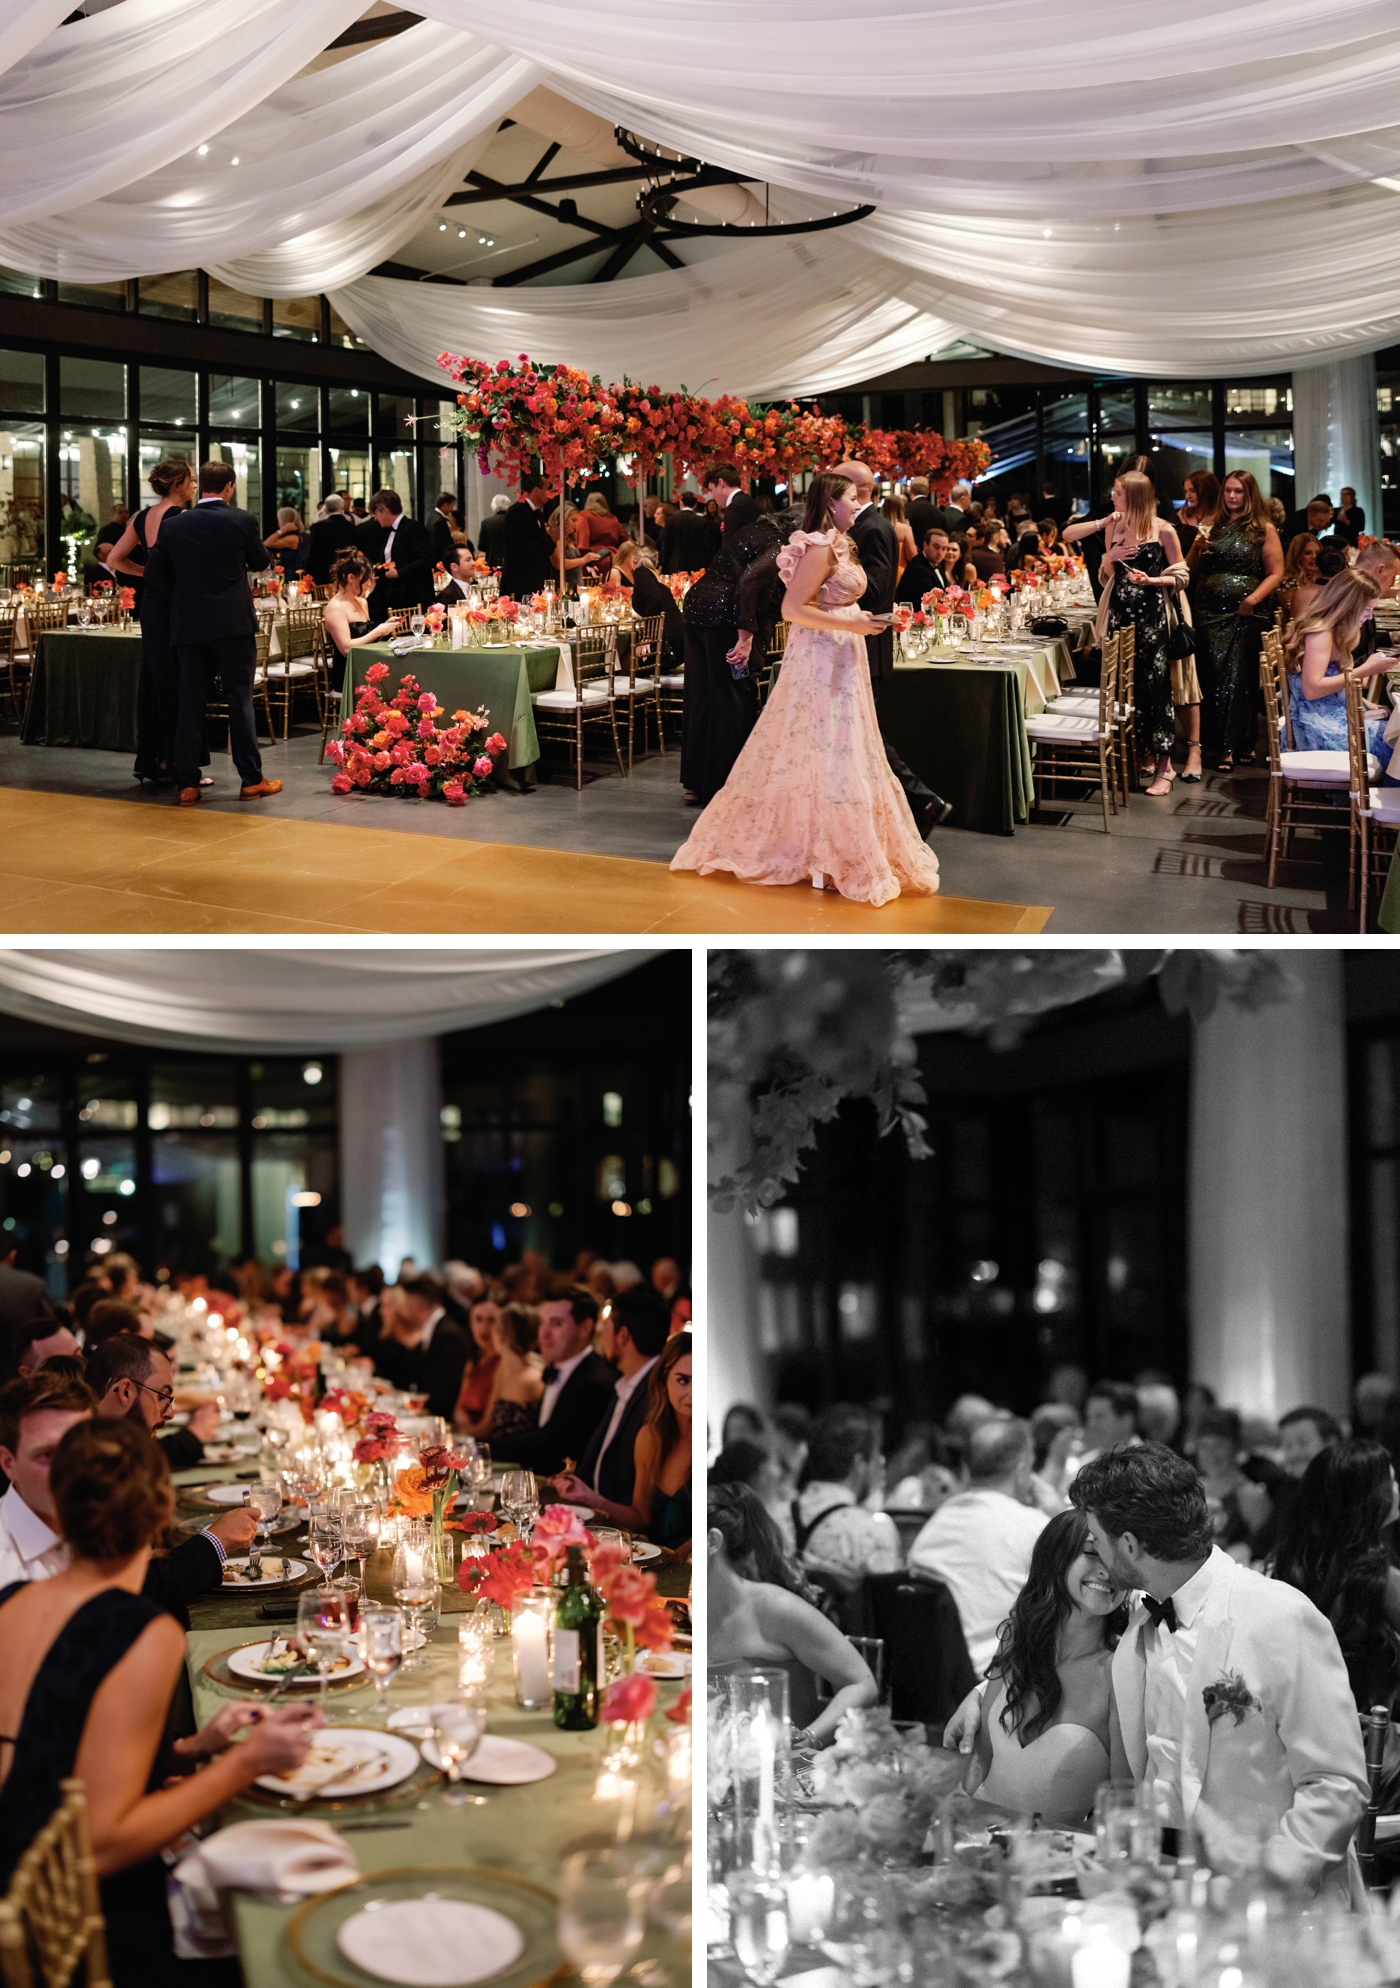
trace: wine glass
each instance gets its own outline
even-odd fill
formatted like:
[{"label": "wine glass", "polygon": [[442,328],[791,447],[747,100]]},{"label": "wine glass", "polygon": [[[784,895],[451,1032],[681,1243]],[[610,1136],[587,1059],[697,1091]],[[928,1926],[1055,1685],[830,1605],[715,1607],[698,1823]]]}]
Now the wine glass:
[{"label": "wine glass", "polygon": [[271,1522],[279,1516],[282,1506],[282,1493],[280,1485],[271,1480],[265,1480],[249,1487],[245,1500],[259,1521],[255,1535],[255,1551],[259,1549],[259,1536],[263,1545],[268,1541],[267,1529]]},{"label": "wine glass", "polygon": [[500,1497],[502,1508],[515,1525],[522,1538],[526,1521],[533,1518],[538,1509],[538,1500],[533,1473],[523,1470],[510,1470],[503,1474]]},{"label": "wine glass", "polygon": [[[415,1640],[411,1647],[421,1647],[427,1642],[429,1626],[427,1615],[439,1598],[439,1584],[429,1566],[429,1548],[425,1534],[421,1540],[401,1541],[395,1551],[391,1576],[391,1587],[396,1600],[405,1611],[415,1632]],[[424,1668],[422,1661],[410,1657],[405,1660],[405,1669]]]},{"label": "wine glass", "polygon": [[342,1512],[340,1523],[341,1549],[343,1559],[355,1561],[359,1584],[363,1587],[370,1533],[368,1508],[362,1503],[357,1502]]},{"label": "wine glass", "polygon": [[326,1712],[328,1674],[336,1659],[347,1654],[352,1635],[351,1617],[346,1596],[331,1589],[305,1591],[299,1596],[295,1637],[296,1645],[303,1655],[316,1662],[320,1683],[320,1703],[323,1720]]},{"label": "wine glass", "polygon": [[489,1496],[492,1487],[493,1475],[492,1455],[489,1444],[480,1440],[476,1445],[470,1468],[470,1479],[474,1492],[488,1494],[487,1503],[484,1507],[479,1505],[477,1509],[489,1509]]},{"label": "wine glass", "polygon": [[403,1618],[399,1609],[377,1606],[360,1610],[359,1625],[362,1637],[365,1666],[374,1683],[376,1694],[376,1715],[382,1720],[387,1714],[387,1689],[403,1663]]},{"label": "wine glass", "polygon": [[634,1865],[614,1851],[577,1851],[564,1860],[559,1888],[557,1931],[560,1947],[587,1988],[606,1988],[619,1976],[640,1944],[644,1928],[647,1881]]},{"label": "wine glass", "polygon": [[339,1522],[333,1514],[325,1511],[313,1512],[308,1522],[307,1533],[307,1553],[320,1572],[324,1583],[341,1558]]},{"label": "wine glass", "polygon": [[455,1807],[465,1805],[472,1797],[461,1788],[461,1768],[477,1749],[486,1729],[486,1714],[480,1704],[445,1702],[433,1707],[433,1731],[440,1761],[448,1776],[447,1802]]}]

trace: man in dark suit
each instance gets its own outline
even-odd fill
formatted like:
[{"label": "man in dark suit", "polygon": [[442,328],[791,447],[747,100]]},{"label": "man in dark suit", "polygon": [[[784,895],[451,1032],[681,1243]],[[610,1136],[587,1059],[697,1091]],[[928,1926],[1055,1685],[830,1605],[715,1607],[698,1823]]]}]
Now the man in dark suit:
[{"label": "man in dark suit", "polygon": [[635,1441],[646,1419],[649,1402],[648,1380],[666,1344],[670,1329],[669,1309],[654,1291],[641,1284],[617,1294],[604,1317],[599,1347],[604,1357],[618,1369],[620,1377],[614,1384],[614,1406],[599,1424],[576,1467],[581,1502],[586,1503],[589,1490],[618,1504],[631,1505],[635,1487]]},{"label": "man in dark suit", "polygon": [[503,493],[498,493],[492,500],[490,510],[483,516],[478,533],[478,544],[480,553],[494,572],[501,569],[505,555],[506,515],[510,508],[510,499]]},{"label": "man in dark suit", "polygon": [[179,711],[175,747],[175,771],[179,805],[196,806],[200,797],[200,758],[212,677],[219,674],[229,713],[230,752],[241,781],[240,799],[264,798],[281,791],[282,782],[264,779],[253,713],[257,620],[246,574],[266,568],[271,560],[255,519],[230,503],[236,477],[232,465],[216,461],[203,464],[199,473],[199,500],[192,510],[167,516],[146,564],[146,584],[172,594],[170,633],[179,668]]},{"label": "man in dark suit", "polygon": [[370,498],[370,521],[358,529],[357,542],[371,562],[382,569],[382,601],[392,612],[409,613],[433,602],[432,557],[427,529],[403,513],[401,498],[393,490],[381,489]]},{"label": "man in dark suit", "polygon": [[929,529],[921,543],[923,549],[907,565],[897,587],[894,601],[919,607],[925,594],[934,589],[944,590],[950,585],[950,579],[946,564],[949,545],[948,537],[940,524]]},{"label": "man in dark suit", "polygon": [[501,584],[502,593],[518,601],[556,582],[551,565],[552,544],[545,526],[544,513],[548,500],[549,486],[543,477],[528,472],[522,479],[521,497],[505,514]]},{"label": "man in dark suit", "polygon": [[[888,614],[894,602],[898,572],[898,541],[891,524],[873,505],[874,481],[870,468],[862,462],[852,461],[837,465],[833,473],[846,477],[855,485],[858,511],[849,531],[857,557],[867,576],[867,588],[856,604],[870,615]],[[886,760],[909,801],[918,833],[923,838],[951,813],[951,805],[931,791],[885,740]],[[880,634],[866,634],[865,643],[878,715],[882,687],[894,674],[894,635],[889,626]]]},{"label": "man in dark suit", "polygon": [[409,1357],[403,1368],[411,1378],[399,1384],[428,1396],[425,1413],[452,1420],[470,1347],[468,1335],[446,1315],[443,1288],[437,1278],[423,1272],[399,1287],[404,1317],[410,1338]]},{"label": "man in dark suit", "polygon": [[705,565],[708,540],[705,515],[698,508],[698,501],[694,492],[686,491],[681,494],[679,509],[663,532],[661,552],[661,570],[666,573],[687,573],[699,570]]},{"label": "man in dark suit", "polygon": [[346,512],[343,498],[336,492],[325,500],[325,516],[314,521],[309,528],[306,567],[311,578],[321,585],[329,585],[333,564],[340,553],[357,545],[357,528]]},{"label": "man in dark suit", "polygon": [[584,1454],[597,1426],[611,1414],[617,1372],[591,1349],[599,1309],[591,1293],[581,1287],[554,1294],[537,1305],[539,1347],[547,1362],[543,1376],[545,1384],[536,1430],[507,1438],[508,1460],[544,1476],[556,1475]]},{"label": "man in dark suit", "polygon": [[454,546],[453,532],[457,525],[455,512],[456,498],[453,492],[441,492],[435,508],[435,515],[429,526],[430,554],[434,564],[448,565]]},{"label": "man in dark suit", "polygon": [[454,602],[466,601],[468,587],[477,585],[476,576],[475,557],[468,547],[452,545],[449,549],[449,555],[444,563],[449,577],[447,586],[436,596],[440,605],[447,606]]},{"label": "man in dark suit", "polygon": [[909,488],[910,496],[907,512],[907,520],[913,532],[916,545],[922,546],[930,530],[936,526],[942,529],[944,521],[941,507],[934,502],[929,494],[930,486],[927,477],[910,478]]},{"label": "man in dark suit", "polygon": [[36,1274],[16,1269],[14,1261],[17,1251],[10,1247],[0,1259],[0,1328],[10,1329],[26,1324],[37,1316],[53,1316],[53,1309],[44,1280]]},{"label": "man in dark suit", "polygon": [[939,520],[951,536],[965,532],[971,520],[971,487],[964,481],[953,486],[948,505],[943,508]]},{"label": "man in dark suit", "polygon": [[781,542],[772,519],[764,516],[740,485],[736,467],[721,463],[708,473],[704,494],[718,503],[724,523],[718,555],[707,565],[703,578],[689,589],[683,606],[687,640],[680,778],[687,800],[705,805],[722,788],[758,717],[756,674],[750,663],[755,627],[745,624],[738,593],[745,569],[755,560],[777,550]]}]

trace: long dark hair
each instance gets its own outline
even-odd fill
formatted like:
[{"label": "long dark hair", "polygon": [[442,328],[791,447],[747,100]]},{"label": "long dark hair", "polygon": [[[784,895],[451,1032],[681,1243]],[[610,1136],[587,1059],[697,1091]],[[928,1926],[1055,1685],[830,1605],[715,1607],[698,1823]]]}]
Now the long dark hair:
[{"label": "long dark hair", "polygon": [[[1051,1724],[1063,1698],[1056,1663],[1058,1632],[1074,1606],[1067,1584],[1068,1569],[1089,1544],[1091,1535],[1085,1513],[1073,1509],[1051,1517],[1035,1543],[1026,1582],[1002,1628],[998,1650],[988,1670],[988,1677],[1005,1681],[1005,1701],[1000,1720],[1005,1731],[1018,1732],[1027,1744]],[[1129,1612],[1125,1602],[1105,1618],[1105,1645],[1111,1649],[1125,1629]],[[1024,1708],[1033,1697],[1035,1713],[1027,1719]]]},{"label": "long dark hair", "polygon": [[1384,1534],[1392,1502],[1391,1457],[1379,1442],[1356,1438],[1326,1448],[1311,1460],[1282,1519],[1274,1570],[1275,1578],[1299,1588],[1332,1623],[1343,1651],[1358,1703],[1369,1707],[1378,1680],[1384,1683],[1383,1695],[1393,1694],[1400,1681],[1400,1644],[1383,1611],[1390,1561]]},{"label": "long dark hair", "polygon": [[775,1585],[809,1599],[807,1586],[786,1556],[776,1527],[761,1499],[748,1485],[736,1484],[711,1484],[708,1491],[708,1525],[721,1533],[727,1559],[740,1578]]},{"label": "long dark hair", "polygon": [[652,1432],[656,1446],[656,1467],[659,1472],[667,1455],[681,1440],[680,1422],[669,1396],[668,1386],[670,1374],[680,1359],[692,1353],[692,1339],[689,1333],[681,1333],[670,1336],[662,1353],[651,1373],[648,1384],[648,1407],[644,1427]]},{"label": "long dark hair", "polygon": [[853,479],[827,470],[815,476],[808,491],[802,529],[808,533],[824,532],[830,529],[834,522],[831,512],[832,502],[846,490],[854,488]]}]

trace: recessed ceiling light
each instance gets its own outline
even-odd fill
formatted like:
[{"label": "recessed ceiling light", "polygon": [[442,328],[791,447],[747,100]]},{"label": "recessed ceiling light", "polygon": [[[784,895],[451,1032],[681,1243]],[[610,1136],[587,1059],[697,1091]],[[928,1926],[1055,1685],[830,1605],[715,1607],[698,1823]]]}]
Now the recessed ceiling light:
[{"label": "recessed ceiling light", "polygon": [[237,156],[234,156],[231,160],[231,164],[235,166],[239,165],[241,159]]},{"label": "recessed ceiling light", "polygon": [[210,150],[208,144],[203,144],[198,147],[198,156],[206,156]]}]

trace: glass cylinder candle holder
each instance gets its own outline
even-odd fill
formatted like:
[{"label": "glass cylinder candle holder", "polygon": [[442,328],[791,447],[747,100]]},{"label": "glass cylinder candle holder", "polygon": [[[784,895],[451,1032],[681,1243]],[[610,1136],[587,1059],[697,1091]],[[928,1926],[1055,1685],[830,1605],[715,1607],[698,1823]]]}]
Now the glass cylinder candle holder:
[{"label": "glass cylinder candle holder", "polygon": [[546,1593],[524,1596],[515,1603],[511,1621],[512,1650],[517,1702],[525,1709],[542,1709],[553,1704],[549,1659],[549,1630],[555,1604],[552,1595]]}]

